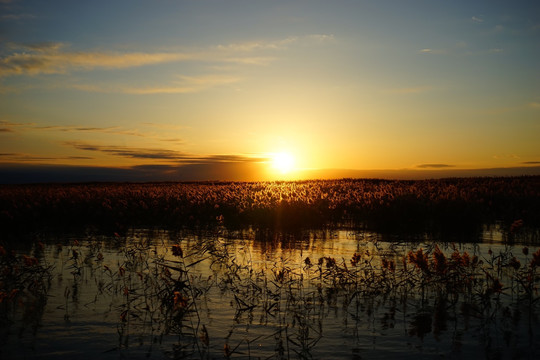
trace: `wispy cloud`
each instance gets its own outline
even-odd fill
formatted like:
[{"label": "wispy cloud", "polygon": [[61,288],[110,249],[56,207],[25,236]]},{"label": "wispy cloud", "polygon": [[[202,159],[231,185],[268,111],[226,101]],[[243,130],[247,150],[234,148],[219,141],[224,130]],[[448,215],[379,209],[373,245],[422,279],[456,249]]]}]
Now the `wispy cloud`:
[{"label": "wispy cloud", "polygon": [[335,40],[335,38],[333,34],[311,34],[306,37],[307,39],[314,40],[320,42],[330,42]]},{"label": "wispy cloud", "polygon": [[251,52],[259,50],[273,50],[284,49],[290,44],[294,43],[298,41],[298,37],[289,37],[287,38],[278,40],[270,41],[254,41],[239,43],[233,43],[225,45],[218,45],[217,48],[218,50],[228,52]]},{"label": "wispy cloud", "polygon": [[500,154],[496,155],[493,155],[493,158],[496,159],[520,159],[520,156],[519,156],[515,154]]},{"label": "wispy cloud", "polygon": [[164,123],[148,122],[141,122],[140,125],[153,128],[171,130],[180,130],[185,128],[185,127],[181,125]]},{"label": "wispy cloud", "polygon": [[526,162],[522,162],[522,164],[529,165],[536,165],[540,164],[540,161],[524,161]]},{"label": "wispy cloud", "polygon": [[427,164],[422,164],[415,166],[418,168],[423,168],[421,169],[430,168],[434,169],[445,168],[450,168],[455,167],[455,165],[436,163],[429,163]]},{"label": "wispy cloud", "polygon": [[[118,126],[102,127],[79,126],[69,125],[39,125],[35,123],[18,123],[0,120],[0,134],[14,134],[16,133],[23,134],[27,132],[46,132],[69,133],[80,133],[81,136],[85,136],[85,133],[90,133],[116,135],[141,137],[167,143],[173,143],[176,145],[183,144],[184,140],[180,138],[176,138],[170,137],[185,127],[179,125],[144,123],[138,125],[144,128],[155,128],[159,130],[156,132],[146,129],[140,130],[123,128]],[[163,134],[164,129],[167,133]]]},{"label": "wispy cloud", "polygon": [[477,16],[473,16],[471,17],[471,21],[475,23],[483,23],[484,21],[483,16],[481,15]]},{"label": "wispy cloud", "polygon": [[17,127],[32,126],[36,124],[34,123],[18,123],[5,120],[0,120],[0,126],[13,127]]},{"label": "wispy cloud", "polygon": [[[180,94],[195,93],[219,86],[240,82],[243,78],[230,74],[238,69],[231,67],[225,74],[223,69],[218,70],[217,64],[231,64],[253,66],[266,66],[278,59],[274,55],[277,51],[286,49],[293,44],[307,45],[316,44],[333,40],[333,35],[315,34],[299,37],[293,36],[280,39],[221,45],[204,49],[190,49],[155,52],[128,52],[93,50],[73,50],[69,44],[58,42],[48,42],[24,44],[10,43],[4,44],[5,55],[0,58],[0,80],[10,77],[33,76],[40,76],[40,82],[35,82],[30,85],[22,83],[17,85],[9,84],[0,85],[0,93],[18,92],[36,88],[69,88],[87,92],[132,94],[139,95],[164,94]],[[76,73],[104,70],[108,71],[183,62],[190,62],[214,66],[214,70],[206,73],[191,75],[187,73],[180,75],[171,75],[170,80],[149,85],[147,77],[139,83],[123,84],[110,79],[103,83],[92,83],[79,79],[71,78],[69,82],[64,82],[65,78],[52,80],[43,76],[60,74],[66,76]]]},{"label": "wispy cloud", "polygon": [[[117,88],[116,92],[120,92],[130,94],[167,94],[190,93],[194,93],[211,88],[222,85],[235,83],[240,81],[241,79],[230,76],[214,75],[204,75],[196,77],[186,76],[178,76],[178,80],[173,82],[171,86],[151,87],[123,87]],[[106,88],[104,89],[97,89],[95,91],[108,92]]]},{"label": "wispy cloud", "polygon": [[445,54],[447,53],[447,50],[443,49],[437,49],[425,48],[418,51],[422,54],[432,54],[436,55]]},{"label": "wispy cloud", "polygon": [[474,49],[468,44],[464,42],[458,42],[453,46],[446,48],[425,48],[418,51],[419,54],[432,55],[443,55],[466,56],[470,56],[490,54],[499,54],[504,52],[504,48],[478,48]]},{"label": "wispy cloud", "polygon": [[93,157],[81,156],[47,156],[39,155],[24,153],[0,153],[0,162],[19,163],[34,163],[53,162],[69,160],[90,160],[94,159]]},{"label": "wispy cloud", "polygon": [[5,14],[0,16],[0,19],[3,20],[8,20],[15,21],[27,19],[31,19],[36,18],[36,16],[32,14],[22,13],[20,14]]},{"label": "wispy cloud", "polygon": [[540,102],[531,102],[530,104],[529,102],[529,107],[536,109],[540,109]]},{"label": "wispy cloud", "polygon": [[[195,93],[222,85],[235,83],[240,81],[239,78],[220,76],[208,75],[196,78],[187,78],[183,81],[173,82],[172,84],[160,86],[152,86],[140,87],[102,84],[73,84],[68,87],[78,90],[88,92],[105,93],[117,93],[141,95],[156,94],[180,94]],[[204,79],[206,81],[200,81]]]},{"label": "wispy cloud", "polygon": [[276,58],[274,57],[229,57],[223,59],[223,62],[228,63],[242,64],[249,65],[255,65],[264,66],[268,65],[276,60]]},{"label": "wispy cloud", "polygon": [[252,41],[251,42],[235,43],[224,45],[218,45],[216,49],[226,52],[252,52],[262,50],[280,50],[287,49],[290,45],[299,43],[302,44],[329,42],[335,39],[334,35],[330,34],[312,34],[304,36],[292,36],[282,39],[274,40]]},{"label": "wispy cloud", "polygon": [[18,123],[6,121],[0,121],[0,125],[6,130],[3,132],[32,131],[47,131],[66,132],[99,133],[123,135],[142,137],[148,138],[150,137],[154,137],[154,135],[150,133],[144,133],[134,130],[125,129],[117,126],[103,127],[76,126],[72,125],[39,125],[35,123]]},{"label": "wispy cloud", "polygon": [[167,162],[172,162],[176,164],[200,164],[223,163],[265,162],[270,159],[263,157],[249,156],[238,154],[197,155],[168,149],[147,148],[143,148],[120,146],[100,145],[78,142],[64,142],[64,145],[72,147],[78,150],[97,152],[112,156],[135,159],[159,160]]},{"label": "wispy cloud", "polygon": [[[34,44],[7,44],[12,53],[0,59],[0,77],[20,75],[63,74],[75,71],[90,71],[96,69],[121,69],[176,62],[191,61],[218,62],[232,62],[242,64],[265,65],[272,61],[274,57],[264,56],[252,56],[253,53],[264,50],[274,50],[285,49],[288,45],[298,42],[315,41],[319,42],[333,40],[333,35],[322,35],[318,34],[301,37],[292,37],[271,41],[236,43],[203,50],[198,49],[181,52],[125,52],[103,51],[72,51],[67,44],[55,42],[49,42]],[[183,90],[173,87],[160,90],[162,92],[183,92]]]},{"label": "wispy cloud", "polygon": [[196,58],[197,54],[171,53],[145,53],[141,52],[129,53],[95,52],[74,52],[62,51],[65,45],[58,43],[43,43],[45,44],[25,45],[22,49],[27,51],[14,53],[0,59],[0,77],[20,75],[57,74],[66,73],[70,71],[81,70],[87,71],[100,68],[107,69],[119,69],[171,62],[191,60]]},{"label": "wispy cloud", "polygon": [[24,124],[20,123],[16,123],[4,120],[0,120],[0,133],[14,133],[16,132],[18,128],[22,128],[30,126],[33,126],[34,124],[28,123],[24,123]]}]

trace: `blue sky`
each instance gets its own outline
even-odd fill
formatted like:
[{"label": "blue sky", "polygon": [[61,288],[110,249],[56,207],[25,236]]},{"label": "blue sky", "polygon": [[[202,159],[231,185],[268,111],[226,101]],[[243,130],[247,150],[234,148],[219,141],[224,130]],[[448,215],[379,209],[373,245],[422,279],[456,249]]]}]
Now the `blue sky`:
[{"label": "blue sky", "polygon": [[[332,176],[332,171],[405,171],[412,172],[524,167],[524,173],[536,172],[540,159],[540,41],[540,3],[532,1],[135,1],[93,2],[4,0],[0,4],[0,162],[5,169],[62,167],[123,169],[154,169],[158,180],[165,169],[179,178],[263,179]],[[294,169],[286,174],[271,166],[282,152],[294,158]]]}]

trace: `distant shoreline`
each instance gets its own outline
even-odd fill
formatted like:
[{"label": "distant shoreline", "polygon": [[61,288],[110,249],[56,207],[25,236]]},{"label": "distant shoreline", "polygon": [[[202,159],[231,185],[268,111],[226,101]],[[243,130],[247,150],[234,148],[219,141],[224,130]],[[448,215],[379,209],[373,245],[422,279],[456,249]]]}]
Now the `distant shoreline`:
[{"label": "distant shoreline", "polygon": [[365,179],[410,180],[422,180],[448,178],[494,177],[540,176],[540,166],[510,167],[475,169],[437,168],[427,168],[376,170],[330,169],[317,169],[299,170],[287,178],[257,175],[261,173],[260,168],[254,169],[246,168],[244,164],[230,164],[224,165],[218,170],[200,165],[173,166],[167,165],[154,165],[127,167],[100,167],[57,165],[42,165],[0,164],[0,184],[62,183],[115,182],[126,182],[135,183],[158,182],[239,181],[251,182],[255,181],[298,180],[333,180],[346,178]]}]

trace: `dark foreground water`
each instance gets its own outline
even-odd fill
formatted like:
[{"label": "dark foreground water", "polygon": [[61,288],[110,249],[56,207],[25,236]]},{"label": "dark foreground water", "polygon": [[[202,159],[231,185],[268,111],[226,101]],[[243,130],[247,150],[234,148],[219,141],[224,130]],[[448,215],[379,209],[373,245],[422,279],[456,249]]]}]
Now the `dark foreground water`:
[{"label": "dark foreground water", "polygon": [[0,359],[55,358],[146,358],[205,359],[209,358],[268,359],[308,358],[321,359],[436,358],[511,358],[534,359],[540,356],[539,254],[534,246],[505,245],[497,232],[486,233],[482,243],[461,243],[408,242],[397,238],[384,242],[378,234],[341,231],[316,231],[287,236],[257,233],[250,231],[228,234],[218,230],[205,233],[176,233],[134,230],[126,236],[100,237],[62,237],[41,239],[33,244],[16,246],[14,255],[6,248],[1,255],[3,289],[0,295]]}]

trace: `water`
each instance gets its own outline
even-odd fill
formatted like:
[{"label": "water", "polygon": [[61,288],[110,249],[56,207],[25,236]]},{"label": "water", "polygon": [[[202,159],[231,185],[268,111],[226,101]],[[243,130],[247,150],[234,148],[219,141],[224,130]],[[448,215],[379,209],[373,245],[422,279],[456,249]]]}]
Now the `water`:
[{"label": "water", "polygon": [[[528,267],[536,248],[524,252],[521,245],[508,246],[502,243],[496,233],[487,234],[483,243],[437,244],[448,260],[448,268],[437,274],[433,268],[424,272],[406,259],[408,252],[424,249],[432,266],[433,242],[384,241],[378,234],[341,231],[313,231],[284,236],[246,231],[232,234],[217,230],[204,233],[171,233],[164,231],[133,230],[127,236],[101,237],[61,237],[18,248],[17,253],[36,257],[49,272],[38,276],[36,264],[25,266],[17,256],[21,268],[10,276],[24,283],[24,289],[12,298],[6,295],[2,302],[0,353],[2,358],[177,358],[312,358],[316,359],[443,358],[481,357],[492,358],[537,358],[540,347],[540,332],[537,269]],[[471,265],[453,268],[450,261],[452,252],[464,257],[465,251],[470,257]],[[491,290],[496,278],[503,284],[501,292]],[[393,263],[394,269],[384,268],[382,258]],[[510,266],[513,257],[521,263],[519,268]],[[531,278],[527,293],[524,282],[528,274]],[[358,263],[351,262],[356,253]],[[479,264],[472,265],[474,255]],[[2,265],[8,265],[5,254]]]}]

